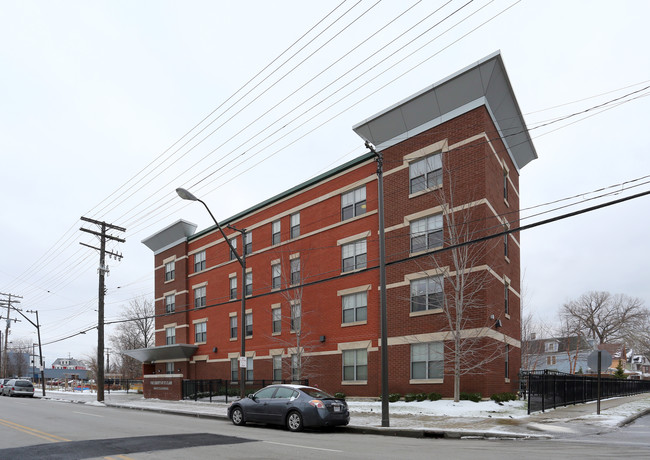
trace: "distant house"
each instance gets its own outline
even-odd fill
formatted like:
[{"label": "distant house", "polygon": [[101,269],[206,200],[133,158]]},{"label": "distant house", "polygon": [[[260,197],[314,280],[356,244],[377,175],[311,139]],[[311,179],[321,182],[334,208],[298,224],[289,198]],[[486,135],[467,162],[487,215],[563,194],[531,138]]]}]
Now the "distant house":
[{"label": "distant house", "polygon": [[547,370],[552,370],[567,373],[588,372],[587,358],[592,351],[596,349],[596,344],[594,340],[579,336],[570,336],[568,337],[556,337],[530,340],[526,343],[522,345],[522,370],[534,371]]},{"label": "distant house", "polygon": [[646,356],[630,352],[628,355],[628,364],[627,368],[630,374],[630,378],[635,379],[650,379],[650,360]]},{"label": "distant house", "polygon": [[57,358],[52,364],[52,369],[56,369],[79,370],[86,370],[87,368],[85,364],[81,361],[73,358]]}]

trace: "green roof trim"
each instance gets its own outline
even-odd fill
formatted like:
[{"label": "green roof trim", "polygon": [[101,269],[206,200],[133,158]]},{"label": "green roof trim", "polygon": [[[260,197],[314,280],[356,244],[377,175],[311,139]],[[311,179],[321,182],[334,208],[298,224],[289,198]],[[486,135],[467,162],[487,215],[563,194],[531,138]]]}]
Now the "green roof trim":
[{"label": "green roof trim", "polygon": [[[222,227],[232,223],[245,216],[273,203],[289,196],[344,171],[352,168],[376,156],[373,152],[369,152],[343,164],[324,173],[270,198],[255,205],[245,210],[219,222]],[[214,225],[188,237],[188,242],[201,237],[217,228],[218,226]]]}]

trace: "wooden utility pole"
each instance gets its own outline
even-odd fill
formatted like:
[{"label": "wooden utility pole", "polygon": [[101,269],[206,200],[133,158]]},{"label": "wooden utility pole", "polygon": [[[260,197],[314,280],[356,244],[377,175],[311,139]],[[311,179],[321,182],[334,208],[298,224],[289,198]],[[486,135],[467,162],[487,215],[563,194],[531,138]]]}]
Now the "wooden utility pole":
[{"label": "wooden utility pole", "polygon": [[105,285],[105,275],[109,270],[105,262],[106,255],[121,260],[122,254],[106,250],[106,241],[109,240],[125,243],[125,239],[106,234],[108,229],[126,232],[125,228],[119,227],[102,221],[98,221],[84,217],[80,217],[82,221],[88,222],[100,226],[100,232],[89,230],[82,227],[81,231],[95,235],[100,238],[100,246],[99,248],[83,243],[79,244],[99,251],[100,255],[100,262],[98,270],[99,278],[98,303],[98,325],[97,368],[97,402],[104,402],[104,307]]},{"label": "wooden utility pole", "polygon": [[[12,303],[21,303],[16,300],[12,300],[12,296],[15,299],[22,299],[22,297],[16,295],[10,294],[0,293],[0,295],[7,296],[8,298],[6,302],[7,309],[6,322],[5,332],[4,339],[4,355],[0,355],[3,356],[4,360],[0,362],[2,366],[0,370],[2,371],[2,377],[6,377],[8,357],[7,349],[8,345],[8,341],[11,318],[10,320],[10,313],[12,308]],[[18,320],[14,319],[13,321],[15,322]]]}]

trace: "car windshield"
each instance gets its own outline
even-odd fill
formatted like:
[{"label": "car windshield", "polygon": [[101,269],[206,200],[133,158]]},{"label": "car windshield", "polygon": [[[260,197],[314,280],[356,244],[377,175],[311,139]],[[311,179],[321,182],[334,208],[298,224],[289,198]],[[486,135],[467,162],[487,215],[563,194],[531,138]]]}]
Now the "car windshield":
[{"label": "car windshield", "polygon": [[311,397],[321,399],[336,399],[331,395],[319,389],[306,387],[308,388],[300,388],[301,391],[305,393]]}]

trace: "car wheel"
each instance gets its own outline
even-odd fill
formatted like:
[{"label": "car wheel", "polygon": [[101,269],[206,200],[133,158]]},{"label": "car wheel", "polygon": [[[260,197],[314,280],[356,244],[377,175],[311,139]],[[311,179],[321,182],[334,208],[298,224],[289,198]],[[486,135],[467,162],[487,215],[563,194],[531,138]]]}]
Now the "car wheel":
[{"label": "car wheel", "polygon": [[298,432],[303,430],[304,426],[303,425],[303,421],[302,417],[300,413],[296,411],[293,411],[288,414],[287,419],[287,427],[290,431],[294,432]]},{"label": "car wheel", "polygon": [[232,410],[231,415],[231,419],[234,425],[240,426],[245,424],[244,415],[242,409],[239,407],[237,407]]}]

